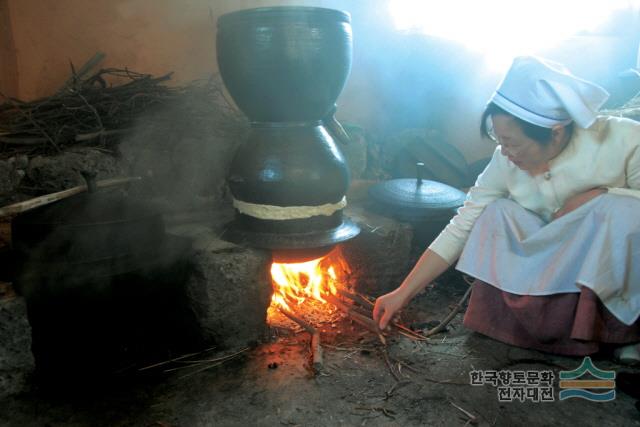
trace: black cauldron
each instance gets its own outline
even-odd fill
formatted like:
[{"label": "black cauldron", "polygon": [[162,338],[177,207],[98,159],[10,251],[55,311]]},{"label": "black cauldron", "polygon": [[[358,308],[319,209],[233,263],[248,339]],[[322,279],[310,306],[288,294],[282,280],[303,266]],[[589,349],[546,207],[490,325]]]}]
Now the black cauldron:
[{"label": "black cauldron", "polygon": [[119,191],[105,191],[79,194],[53,204],[41,207],[20,215],[12,221],[12,247],[17,266],[16,284],[19,291],[29,297],[50,292],[61,293],[63,288],[72,289],[76,283],[86,290],[86,282],[95,278],[116,276],[154,263],[163,247],[165,235],[164,224],[161,214],[145,205],[131,201]]},{"label": "black cauldron", "polygon": [[93,193],[83,193],[19,215],[12,222],[12,242],[15,265],[14,286],[25,298],[32,335],[32,349],[38,375],[45,380],[62,378],[82,381],[109,374],[149,356],[153,352],[163,352],[168,344],[187,345],[190,338],[185,333],[191,321],[186,310],[184,287],[188,267],[186,257],[190,249],[190,241],[166,235],[162,215],[147,204],[134,201],[118,190],[100,190]]}]

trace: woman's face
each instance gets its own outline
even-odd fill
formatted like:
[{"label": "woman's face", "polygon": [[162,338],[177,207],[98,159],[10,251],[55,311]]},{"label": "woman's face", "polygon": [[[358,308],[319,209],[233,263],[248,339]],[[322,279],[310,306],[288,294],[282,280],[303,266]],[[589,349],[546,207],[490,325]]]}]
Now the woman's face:
[{"label": "woman's face", "polygon": [[556,148],[556,144],[551,143],[546,145],[542,145],[524,134],[521,128],[512,116],[501,114],[496,114],[491,117],[493,125],[493,135],[497,143],[501,145],[501,153],[519,168],[525,171],[532,172],[536,172],[546,168],[547,162],[559,153]]}]

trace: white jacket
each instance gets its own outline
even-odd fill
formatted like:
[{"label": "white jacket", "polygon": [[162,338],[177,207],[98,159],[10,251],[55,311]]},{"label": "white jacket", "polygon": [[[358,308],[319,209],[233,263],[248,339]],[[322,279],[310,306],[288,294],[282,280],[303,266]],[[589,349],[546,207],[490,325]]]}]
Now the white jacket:
[{"label": "white jacket", "polygon": [[525,208],[534,212],[548,222],[554,212],[560,209],[569,197],[597,187],[608,187],[609,193],[640,197],[640,123],[629,119],[601,115],[589,129],[575,127],[571,140],[565,149],[549,163],[549,173],[533,176],[520,169],[501,154],[499,145],[496,149],[490,162],[469,191],[465,202],[456,215],[429,247],[451,264],[459,257],[475,222],[487,204],[499,198],[510,198]]}]

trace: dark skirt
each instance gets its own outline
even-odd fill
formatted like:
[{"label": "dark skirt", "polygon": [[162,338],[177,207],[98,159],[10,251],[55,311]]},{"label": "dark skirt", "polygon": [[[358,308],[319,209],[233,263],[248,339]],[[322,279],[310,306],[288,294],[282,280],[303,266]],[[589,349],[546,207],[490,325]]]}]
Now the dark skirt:
[{"label": "dark skirt", "polygon": [[640,319],[631,325],[626,325],[611,314],[590,289],[582,287],[580,293],[563,293],[543,296],[517,295],[506,292],[479,280],[475,280],[469,303],[464,319],[464,325],[473,330],[505,343],[520,347],[565,355],[581,356],[596,353],[606,344],[619,345],[640,342]]}]

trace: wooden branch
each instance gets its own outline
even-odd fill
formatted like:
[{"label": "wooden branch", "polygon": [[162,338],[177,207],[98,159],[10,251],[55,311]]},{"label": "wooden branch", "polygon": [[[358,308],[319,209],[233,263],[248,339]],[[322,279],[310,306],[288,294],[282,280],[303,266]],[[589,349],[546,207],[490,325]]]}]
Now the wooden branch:
[{"label": "wooden branch", "polygon": [[423,336],[428,337],[438,333],[442,331],[446,326],[463,308],[464,303],[468,299],[472,289],[473,288],[469,287],[463,296],[448,315],[435,327],[428,331],[423,334]]},{"label": "wooden branch", "polygon": [[105,135],[104,137],[105,128],[102,120],[96,108],[90,103],[88,101],[80,92],[76,92],[77,95],[85,104],[92,112],[100,128],[99,134],[98,134],[100,138],[100,143],[103,144]]},{"label": "wooden branch", "polygon": [[61,151],[57,144],[56,143],[48,133],[35,121],[31,115],[32,114],[25,113],[18,105],[14,106],[18,109],[22,116],[26,118],[29,122],[31,122],[36,129],[49,141],[56,150],[56,151],[61,152]]},{"label": "wooden branch", "polygon": [[305,329],[311,336],[311,344],[310,342],[312,357],[312,368],[317,375],[323,368],[323,352],[320,340],[320,335],[316,328],[315,328],[305,321],[282,307],[278,306],[278,310],[284,315]]},{"label": "wooden branch", "polygon": [[78,142],[88,141],[100,137],[100,138],[114,135],[121,134],[129,132],[132,129],[114,129],[112,130],[101,130],[96,132],[85,134],[79,134],[75,136],[75,141]]},{"label": "wooden branch", "polygon": [[339,295],[349,299],[365,308],[367,307],[371,307],[371,308],[375,305],[370,301],[358,294],[354,294],[342,289],[338,289],[337,291]]},{"label": "wooden branch", "polygon": [[470,424],[468,423],[475,424],[478,422],[478,418],[466,410],[450,401],[449,402],[449,403],[468,417],[468,421],[465,425]]},{"label": "wooden branch", "polygon": [[[67,198],[87,191],[87,185],[85,184],[65,190],[16,203],[0,208],[0,217],[17,214]],[[96,184],[97,188],[105,188],[124,184],[141,180],[141,177],[128,177],[126,178],[116,178],[97,181]]]},{"label": "wooden branch", "polygon": [[[419,333],[412,330],[395,321],[390,324],[392,328],[398,329],[397,332],[411,339],[421,341],[426,341],[427,337],[424,336]],[[338,294],[342,296],[355,302],[365,309],[368,307],[372,308],[374,305],[372,302],[362,296],[357,294],[353,294],[345,290],[338,289]],[[355,307],[350,309],[363,314],[361,308],[360,310]]]},{"label": "wooden branch", "polygon": [[312,362],[312,366],[315,373],[321,372],[323,368],[323,351],[321,345],[320,339],[320,335],[318,331],[317,331],[311,335]]},{"label": "wooden branch", "polygon": [[400,334],[407,336],[412,339],[422,341],[428,341],[428,338],[424,335],[409,328],[399,323],[400,322],[393,321],[391,324],[392,327],[397,329]]},{"label": "wooden branch", "polygon": [[74,85],[78,81],[82,79],[85,75],[99,64],[106,56],[103,52],[98,52],[84,64],[80,68],[76,73],[75,69],[71,76],[56,93],[59,93],[63,92]]},{"label": "wooden branch", "polygon": [[386,364],[391,374],[395,380],[396,382],[400,382],[401,380],[399,376],[395,371],[389,359],[388,352],[387,354],[386,348],[385,348],[380,351]]},{"label": "wooden branch", "polygon": [[383,345],[386,345],[386,340],[384,336],[374,320],[365,316],[361,314],[349,307],[338,298],[332,295],[323,295],[323,298],[335,306],[340,310],[347,314],[350,318],[378,336]]},{"label": "wooden branch", "polygon": [[291,320],[298,324],[309,333],[312,334],[316,332],[317,330],[310,324],[302,319],[298,317],[288,310],[278,305],[278,309],[280,312]]}]

